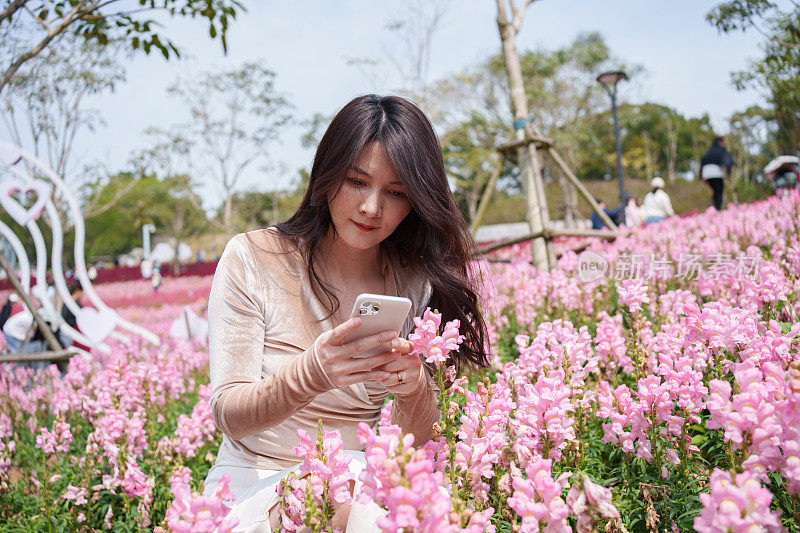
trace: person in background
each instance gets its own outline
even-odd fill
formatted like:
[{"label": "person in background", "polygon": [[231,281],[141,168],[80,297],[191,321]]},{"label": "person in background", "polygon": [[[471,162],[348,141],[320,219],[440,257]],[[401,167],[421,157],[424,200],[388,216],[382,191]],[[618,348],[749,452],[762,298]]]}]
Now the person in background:
[{"label": "person in background", "polygon": [[645,197],[642,204],[642,210],[646,225],[658,222],[666,218],[675,214],[671,204],[670,198],[664,190],[665,183],[662,178],[657,176],[651,180],[651,184],[652,190]]},{"label": "person in background", "polygon": [[151,277],[151,284],[153,288],[154,292],[157,292],[162,282],[162,278],[159,265],[154,265]]},{"label": "person in background", "polygon": [[9,295],[6,301],[0,310],[0,331],[10,317],[13,303],[18,300],[18,296],[13,292],[9,294]]},{"label": "person in background", "polygon": [[25,308],[19,312],[11,315],[11,306],[20,300],[17,294],[10,294],[1,311],[0,314],[7,314],[2,326],[2,331],[6,339],[7,348],[9,353],[14,354],[19,353],[20,349],[32,333],[33,315]]},{"label": "person in background", "polygon": [[[601,209],[605,212],[614,223],[618,225],[620,224],[620,218],[624,208],[621,205],[614,209],[607,209],[604,200],[595,199]],[[597,212],[593,211],[590,218],[592,225],[592,229],[598,230],[607,227]]]},{"label": "person in background", "polygon": [[711,146],[702,158],[700,164],[700,177],[712,188],[712,204],[718,211],[722,209],[724,186],[724,177],[730,173],[732,165],[732,155],[726,150],[724,137],[718,136],[714,138]]},{"label": "person in background", "polygon": [[[26,306],[21,311],[9,317],[2,326],[2,330],[6,339],[8,351],[11,354],[44,352],[49,350],[43,334],[34,321],[33,315]],[[30,367],[34,370],[44,369],[48,367],[51,362],[46,361],[29,361],[17,362],[16,366]],[[39,308],[40,317],[52,328],[55,316],[50,316]],[[20,299],[14,293],[5,304],[9,306]],[[35,306],[39,302],[35,298],[31,297]]]},{"label": "person in background", "polygon": [[[72,279],[67,284],[70,295],[78,307],[82,307],[79,303],[83,296],[83,291],[79,281],[76,279]],[[68,306],[62,304],[60,315],[64,323],[76,330],[77,324],[77,319]],[[71,346],[74,341],[64,329],[59,328],[57,336],[60,343],[64,348]]]},{"label": "person in background", "polygon": [[629,228],[635,228],[641,226],[644,221],[642,207],[642,202],[641,198],[631,195],[627,196],[627,200],[625,208],[626,224]]},{"label": "person in background", "polygon": [[[22,341],[18,337],[16,330],[18,326],[13,325],[9,327],[8,334],[6,331],[6,325],[10,318],[13,304],[19,301],[19,297],[16,293],[12,292],[8,296],[0,311],[0,330],[2,330],[5,338],[8,352],[13,354],[17,352]],[[27,333],[27,328],[24,329],[23,334]]]}]

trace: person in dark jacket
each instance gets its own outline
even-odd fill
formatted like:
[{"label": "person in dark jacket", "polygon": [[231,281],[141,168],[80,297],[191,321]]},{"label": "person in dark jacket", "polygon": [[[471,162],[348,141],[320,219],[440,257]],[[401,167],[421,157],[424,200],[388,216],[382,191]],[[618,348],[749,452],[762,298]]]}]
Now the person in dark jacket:
[{"label": "person in dark jacket", "polygon": [[[624,208],[622,205],[614,209],[607,209],[604,201],[597,199],[596,200],[599,206],[612,221],[618,225],[622,223],[621,218]],[[607,226],[600,217],[598,213],[593,211],[590,218],[592,225],[592,229],[601,229]]]},{"label": "person in dark jacket", "polygon": [[[82,307],[80,301],[83,296],[83,291],[79,281],[74,278],[67,283],[68,290],[72,298],[78,307]],[[72,312],[67,305],[62,305],[61,310],[61,317],[67,325],[75,329],[77,328],[77,318]],[[74,341],[65,330],[59,329],[58,334],[58,339],[62,346],[66,348],[72,345]]]},{"label": "person in dark jacket", "polygon": [[3,327],[10,317],[13,303],[12,294],[16,297],[15,293],[11,293],[4,304],[0,310],[0,330]]},{"label": "person in dark jacket", "polygon": [[730,173],[733,161],[730,153],[726,150],[724,137],[719,136],[714,138],[711,146],[707,151],[701,160],[700,176],[711,188],[713,192],[712,199],[712,203],[716,210],[721,210],[723,201],[724,182],[724,178]]}]

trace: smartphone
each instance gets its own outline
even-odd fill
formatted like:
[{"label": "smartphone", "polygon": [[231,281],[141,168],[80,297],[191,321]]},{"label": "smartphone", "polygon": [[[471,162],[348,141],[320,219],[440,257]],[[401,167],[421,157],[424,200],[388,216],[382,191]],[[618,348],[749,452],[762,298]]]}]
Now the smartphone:
[{"label": "smartphone", "polygon": [[[361,317],[361,325],[345,339],[345,344],[374,334],[386,331],[401,331],[413,303],[407,298],[363,293],[357,297],[350,317]],[[385,343],[355,356],[356,357],[366,357],[382,354],[391,351],[390,343]]]}]

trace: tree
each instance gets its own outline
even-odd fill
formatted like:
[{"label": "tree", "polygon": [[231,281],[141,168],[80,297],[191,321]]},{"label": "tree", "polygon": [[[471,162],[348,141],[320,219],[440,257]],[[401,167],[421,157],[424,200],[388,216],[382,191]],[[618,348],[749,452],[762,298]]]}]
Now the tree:
[{"label": "tree", "polygon": [[248,63],[231,71],[216,73],[209,72],[190,79],[179,79],[170,89],[171,93],[181,98],[189,107],[192,118],[191,122],[177,127],[174,139],[183,138],[192,148],[192,160],[199,164],[198,174],[218,185],[223,195],[223,216],[222,229],[230,234],[232,230],[232,211],[234,190],[245,170],[257,162],[267,162],[267,149],[291,119],[291,105],[275,88],[275,74],[258,63]]},{"label": "tree", "polygon": [[[595,80],[596,73],[609,64],[620,65],[621,61],[614,59],[602,36],[596,33],[579,34],[569,45],[553,50],[542,49],[521,51],[519,57],[526,98],[531,103],[529,116],[545,135],[554,139],[568,165],[584,176],[582,165],[598,165],[602,171],[589,174],[595,176],[605,173],[605,161],[613,144],[612,130],[597,119],[597,112],[608,108],[607,98]],[[508,84],[504,56],[496,55],[454,76],[437,81],[430,85],[428,95],[440,113],[435,116],[445,156],[454,155],[453,162],[482,161],[482,167],[474,167],[472,173],[448,167],[455,179],[457,196],[461,194],[472,197],[483,192],[497,146],[507,141],[509,134],[513,134]],[[508,164],[501,169],[500,185],[508,192],[521,189],[519,160],[512,154]],[[558,179],[567,193],[563,196],[565,217],[569,219],[577,199],[563,172],[557,168],[544,168],[545,179]],[[465,212],[472,215],[471,200],[465,196],[461,201]],[[587,145],[592,146],[591,155],[584,155]],[[598,127],[587,128],[587,122],[596,122]],[[473,178],[477,181],[471,185],[465,180]],[[627,66],[635,73],[639,67]],[[610,120],[610,113],[601,116]]]},{"label": "tree", "polygon": [[[516,45],[516,40],[526,9],[535,0],[525,0],[518,6],[515,0],[497,0],[497,25],[501,40],[504,63],[508,79],[509,104],[512,112],[511,117],[519,127],[515,127],[515,136],[517,140],[522,140],[531,133],[532,129],[529,123],[529,103],[526,95],[519,54]],[[518,157],[526,162],[523,178],[523,189],[526,201],[526,217],[531,233],[540,233],[549,228],[549,214],[542,176],[540,157],[535,143],[528,143],[518,148]],[[549,270],[556,260],[551,240],[540,237],[531,240],[531,247],[533,263],[539,270]]]},{"label": "tree", "polygon": [[693,170],[693,161],[699,161],[702,152],[693,148],[694,143],[702,144],[704,150],[713,137],[713,130],[708,115],[697,119],[688,119],[678,111],[668,106],[647,102],[639,105],[625,104],[619,108],[620,125],[623,132],[623,159],[626,170],[631,177],[651,178],[656,174],[663,174],[672,182],[679,172]]},{"label": "tree", "polygon": [[507,132],[478,110],[475,110],[469,118],[442,133],[440,138],[444,163],[448,174],[453,179],[454,193],[467,219],[471,221],[475,217],[480,199],[490,176],[500,162],[496,147],[507,140]]},{"label": "tree", "polygon": [[[72,165],[75,141],[84,130],[93,130],[103,122],[98,111],[85,106],[85,98],[114,90],[116,84],[125,79],[124,70],[118,60],[118,49],[114,46],[103,46],[72,35],[62,37],[58,47],[49,48],[20,68],[0,96],[0,114],[7,133],[12,142],[25,147],[55,171],[70,187],[77,188],[75,169]],[[84,206],[84,217],[91,216],[92,211],[102,208],[98,205]]]},{"label": "tree", "polygon": [[743,111],[735,113],[729,118],[729,131],[726,137],[726,143],[733,156],[734,160],[730,185],[735,190],[736,185],[742,178],[752,183],[754,175],[760,172],[777,150],[774,140],[775,124],[771,111],[758,106],[752,106]]},{"label": "tree", "polygon": [[147,16],[160,14],[173,18],[206,19],[211,38],[219,38],[225,51],[228,25],[244,7],[238,0],[137,0],[133,1],[111,0],[8,0],[0,10],[0,40],[3,44],[0,54],[0,94],[24,64],[59,42],[60,38],[69,33],[103,45],[119,40],[125,41],[132,50],[140,50],[147,54],[152,50],[159,50],[165,58],[180,55],[176,44],[160,31],[161,25]]},{"label": "tree", "polygon": [[382,45],[382,57],[358,57],[349,59],[347,64],[357,67],[363,76],[367,78],[372,86],[384,86],[388,77],[386,62],[390,63],[401,80],[396,90],[411,95],[431,117],[436,115],[435,100],[429,102],[427,93],[429,65],[434,36],[444,21],[452,0],[402,0],[398,3],[395,13],[384,26],[386,33],[391,39]]},{"label": "tree", "polygon": [[[713,24],[720,32],[743,31],[754,29],[778,46],[788,50],[800,47],[796,39],[800,36],[800,19],[797,15],[800,11],[800,6],[796,1],[791,1],[791,7],[784,11],[780,6],[771,0],[730,0],[719,4],[707,13],[706,20]],[[784,41],[783,35],[775,34],[775,29],[785,34],[791,38]]]},{"label": "tree", "polygon": [[135,172],[123,172],[93,183],[87,187],[88,194],[95,195],[105,202],[115,197],[120,189],[131,187],[130,194],[123,195],[114,207],[86,221],[86,255],[118,255],[127,253],[133,248],[141,245],[141,229],[143,224],[150,223],[156,226],[158,234],[165,236],[168,242],[177,250],[177,243],[191,236],[199,234],[207,229],[207,220],[204,212],[198,208],[199,201],[190,195],[195,195],[188,176],[180,175],[159,179],[152,173],[137,179]]},{"label": "tree", "polygon": [[774,108],[773,113],[778,127],[774,133],[780,152],[793,152],[800,147],[800,82],[800,3],[794,0],[780,5],[770,0],[731,0],[717,5],[705,17],[721,32],[746,31],[752,29],[763,35],[765,39],[762,45],[764,55],[762,59],[752,62],[749,68],[732,74],[733,84],[739,89],[752,86],[765,92],[769,102]]},{"label": "tree", "polygon": [[[291,190],[270,191],[266,192],[252,190],[248,191],[237,191],[232,198],[232,203],[234,215],[232,223],[235,232],[244,232],[259,228],[268,227],[288,218],[296,209],[300,202],[302,195],[297,195]],[[218,219],[222,217],[222,208],[217,215]]]},{"label": "tree", "polygon": [[406,0],[402,5],[402,14],[390,22],[386,26],[400,41],[399,51],[388,50],[387,54],[403,80],[404,89],[416,95],[423,96],[428,82],[428,73],[433,39],[445,16],[452,0]]}]

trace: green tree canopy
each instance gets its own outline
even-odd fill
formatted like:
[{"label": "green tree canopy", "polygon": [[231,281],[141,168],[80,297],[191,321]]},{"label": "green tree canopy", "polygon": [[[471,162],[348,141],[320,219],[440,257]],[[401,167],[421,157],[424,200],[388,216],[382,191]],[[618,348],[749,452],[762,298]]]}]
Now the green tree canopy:
[{"label": "green tree canopy", "polygon": [[[249,190],[234,193],[231,200],[232,210],[232,227],[234,232],[243,232],[268,227],[286,219],[293,214],[299,204],[302,195],[292,190],[270,191],[261,191]],[[224,213],[224,206],[221,206],[216,215],[218,220],[222,220]]]},{"label": "green tree canopy", "polygon": [[173,18],[201,19],[207,21],[210,38],[219,38],[225,51],[227,46],[226,39],[229,21],[235,18],[238,11],[244,11],[242,3],[237,0],[137,0],[133,1],[111,0],[8,0],[0,10],[0,41],[3,45],[0,49],[0,94],[21,66],[50,46],[55,45],[63,34],[72,33],[104,45],[112,41],[123,40],[134,50],[141,50],[148,54],[153,50],[158,50],[166,58],[180,53],[177,45],[162,31],[163,27],[150,17],[158,13]]},{"label": "green tree canopy", "polygon": [[761,90],[773,108],[773,118],[777,126],[774,131],[774,137],[779,151],[790,153],[800,148],[800,69],[800,6],[799,2],[779,3],[768,0],[731,0],[717,5],[705,17],[721,32],[746,31],[757,31],[765,37],[762,45],[763,57],[751,63],[750,68],[732,74],[733,84],[740,89],[751,87]]},{"label": "green tree canopy", "polygon": [[[119,197],[113,207],[86,221],[86,256],[109,255],[115,256],[128,253],[132,248],[142,246],[142,225],[148,223],[156,225],[156,236],[163,236],[172,244],[207,230],[208,226],[206,215],[199,206],[199,200],[191,189],[191,184],[186,176],[171,176],[161,179],[152,174],[143,176],[135,182],[128,193]],[[105,203],[111,203],[120,191],[137,178],[133,173],[123,172],[91,185],[88,190],[88,194],[99,197]]]}]

